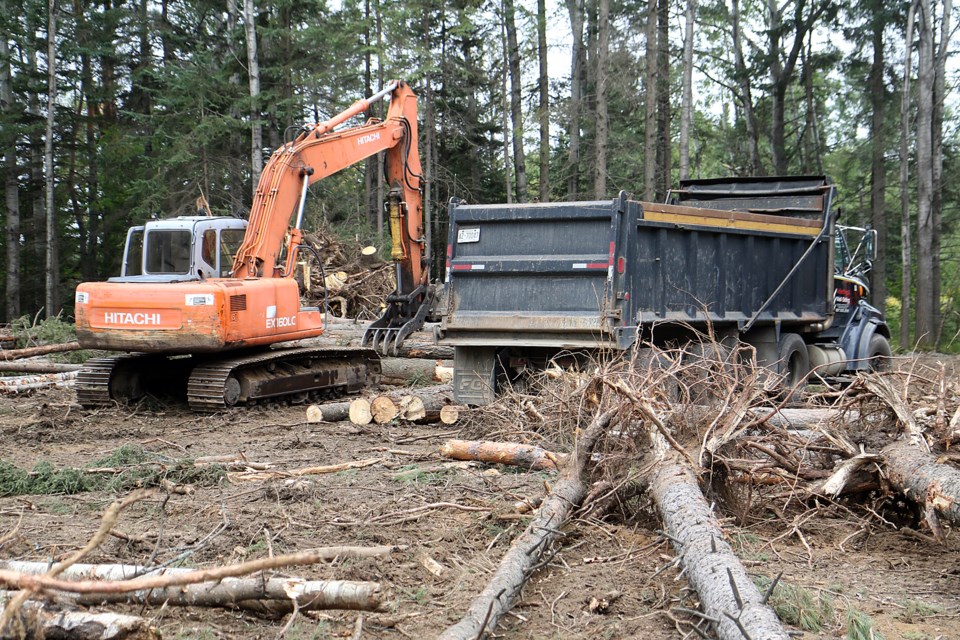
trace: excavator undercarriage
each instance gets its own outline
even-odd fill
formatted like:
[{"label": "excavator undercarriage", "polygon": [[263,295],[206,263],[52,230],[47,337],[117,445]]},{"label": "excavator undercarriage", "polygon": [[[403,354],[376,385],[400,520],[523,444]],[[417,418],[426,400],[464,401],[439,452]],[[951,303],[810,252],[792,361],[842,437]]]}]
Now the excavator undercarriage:
[{"label": "excavator undercarriage", "polygon": [[193,411],[213,412],[237,405],[282,396],[312,400],[352,393],[379,382],[380,370],[379,356],[372,349],[324,348],[262,349],[215,355],[167,356],[160,354],[128,354],[90,360],[79,373],[76,385],[78,401],[85,407],[113,406],[118,403],[135,401],[145,396],[185,398]]}]

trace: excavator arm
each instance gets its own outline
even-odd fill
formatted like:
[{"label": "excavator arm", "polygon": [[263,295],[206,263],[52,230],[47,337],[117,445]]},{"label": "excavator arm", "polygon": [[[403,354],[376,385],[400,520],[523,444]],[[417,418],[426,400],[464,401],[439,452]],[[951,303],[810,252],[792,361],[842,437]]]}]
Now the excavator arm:
[{"label": "excavator arm", "polygon": [[[357,101],[350,108],[322,123],[304,129],[295,139],[276,150],[262,172],[255,195],[246,234],[234,260],[233,275],[238,278],[261,277],[291,277],[302,235],[300,229],[307,186],[380,152],[385,150],[386,176],[389,185],[388,206],[392,244],[391,256],[397,265],[397,289],[387,300],[386,325],[384,329],[403,327],[411,322],[421,325],[429,303],[429,273],[423,225],[422,198],[423,181],[418,149],[416,96],[406,82],[394,81],[381,92],[367,99]],[[370,121],[363,125],[336,130],[337,126],[369,109],[371,104],[389,96],[391,101],[384,121]],[[394,349],[402,338],[399,333],[387,331],[381,340],[372,340],[385,351],[392,345]],[[420,326],[408,326],[402,337]]]}]

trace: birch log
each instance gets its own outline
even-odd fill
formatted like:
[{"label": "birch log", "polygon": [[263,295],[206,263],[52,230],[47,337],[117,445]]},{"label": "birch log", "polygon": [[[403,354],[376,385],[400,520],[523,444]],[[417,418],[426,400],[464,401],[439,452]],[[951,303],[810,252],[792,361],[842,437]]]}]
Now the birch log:
[{"label": "birch log", "polygon": [[437,382],[441,376],[446,376],[446,370],[452,368],[452,361],[446,360],[435,361],[417,358],[381,358],[381,378],[384,384],[405,384],[412,381]]},{"label": "birch log", "polygon": [[[0,630],[0,637],[44,638],[48,640],[156,640],[161,637],[160,632],[142,617],[112,613],[97,613],[82,611],[49,611],[47,603],[29,601],[23,604],[18,620],[12,623],[11,628]],[[13,597],[13,592],[0,592],[0,607]]]},{"label": "birch log", "polygon": [[0,361],[0,371],[16,373],[60,373],[77,371],[83,367],[78,364],[58,363],[41,360],[36,361]]},{"label": "birch log", "polygon": [[0,378],[0,393],[18,393],[26,391],[54,387],[64,387],[71,386],[78,374],[77,371],[70,372],[32,375],[4,378]]},{"label": "birch log", "polygon": [[714,620],[719,640],[742,640],[746,638],[769,640],[788,640],[789,636],[774,612],[766,603],[730,546],[725,540],[722,529],[700,489],[695,474],[680,456],[664,442],[645,458],[644,468],[649,468],[649,492],[656,504],[665,528],[673,540],[687,579],[699,596],[703,612]]},{"label": "birch log", "polygon": [[500,619],[510,610],[522,587],[550,549],[576,506],[580,504],[586,494],[585,473],[594,446],[606,430],[616,411],[609,410],[596,416],[578,441],[574,452],[534,518],[522,534],[516,538],[502,559],[498,568],[480,595],[475,598],[463,618],[440,634],[439,640],[476,640],[486,637],[495,629]]}]

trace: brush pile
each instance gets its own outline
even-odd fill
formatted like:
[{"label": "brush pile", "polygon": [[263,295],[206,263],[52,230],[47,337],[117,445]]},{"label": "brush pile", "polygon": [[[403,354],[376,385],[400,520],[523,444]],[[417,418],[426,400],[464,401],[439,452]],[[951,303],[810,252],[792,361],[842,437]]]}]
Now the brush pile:
[{"label": "brush pile", "polygon": [[327,229],[322,228],[314,232],[304,234],[304,244],[313,249],[324,262],[320,270],[315,257],[308,250],[301,250],[297,271],[302,283],[309,282],[309,287],[304,286],[306,299],[310,305],[323,307],[325,301],[330,313],[338,317],[362,320],[371,320],[380,316],[386,296],[393,292],[396,286],[395,274],[391,263],[385,262],[378,257],[376,247],[365,245],[358,240],[347,242],[342,241]]},{"label": "brush pile", "polygon": [[721,523],[730,520],[745,527],[779,513],[786,534],[804,536],[797,519],[815,514],[861,519],[866,528],[905,528],[934,544],[945,539],[948,527],[960,525],[960,472],[950,447],[960,441],[960,387],[942,365],[924,367],[911,360],[909,369],[862,375],[842,389],[823,385],[773,394],[771,375],[757,365],[750,347],[721,345],[707,339],[675,350],[643,349],[630,362],[583,362],[579,370],[553,368],[469,416],[461,436],[539,447],[559,463],[561,479],[544,500],[540,515],[558,490],[579,509],[560,518],[553,508],[547,525],[537,519],[514,541],[526,563],[518,569],[508,551],[496,575],[463,619],[440,636],[447,640],[490,634],[534,571],[553,557],[569,520],[587,517],[626,520],[645,510],[658,518],[677,555],[673,561],[691,585],[690,599],[672,611],[679,627],[707,638],[788,638],[788,634],[768,602],[776,593],[778,580],[768,581],[762,594],[735,554]]}]

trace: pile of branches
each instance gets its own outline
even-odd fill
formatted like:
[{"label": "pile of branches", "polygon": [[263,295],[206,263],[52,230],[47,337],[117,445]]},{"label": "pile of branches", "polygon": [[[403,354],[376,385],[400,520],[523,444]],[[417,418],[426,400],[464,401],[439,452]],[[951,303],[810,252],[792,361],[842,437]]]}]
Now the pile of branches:
[{"label": "pile of branches", "polygon": [[[554,463],[561,473],[534,520],[506,554],[496,574],[461,621],[440,636],[447,640],[490,635],[529,577],[556,551],[565,525],[573,516],[628,517],[643,509],[658,517],[677,554],[676,561],[697,597],[692,607],[681,609],[684,624],[706,638],[788,638],[788,634],[767,602],[779,582],[775,579],[761,594],[726,540],[720,519],[731,516],[743,526],[767,517],[773,503],[787,529],[797,528],[791,515],[825,510],[872,520],[871,527],[907,527],[918,536],[937,541],[945,536],[941,520],[960,525],[960,473],[953,466],[949,447],[960,440],[960,398],[955,378],[941,366],[911,368],[858,376],[849,386],[833,388],[825,382],[808,389],[784,389],[769,371],[757,365],[753,349],[745,345],[722,345],[705,336],[703,341],[668,350],[646,347],[626,361],[589,362],[577,369],[551,368],[471,417],[462,433],[501,442],[463,443],[448,450],[497,453],[490,460],[510,463],[509,447],[515,447],[516,463],[543,469]],[[880,515],[907,502],[915,506],[916,518],[895,520]]]},{"label": "pile of branches", "polygon": [[309,304],[322,307],[326,304],[328,311],[337,317],[364,320],[375,319],[381,315],[384,300],[396,287],[395,275],[391,264],[378,258],[376,247],[365,245],[358,240],[342,241],[328,229],[322,228],[314,232],[304,234],[304,245],[313,249],[323,261],[322,269],[316,264],[316,258],[308,251],[301,249],[300,261],[308,266],[308,283],[302,283]]}]

